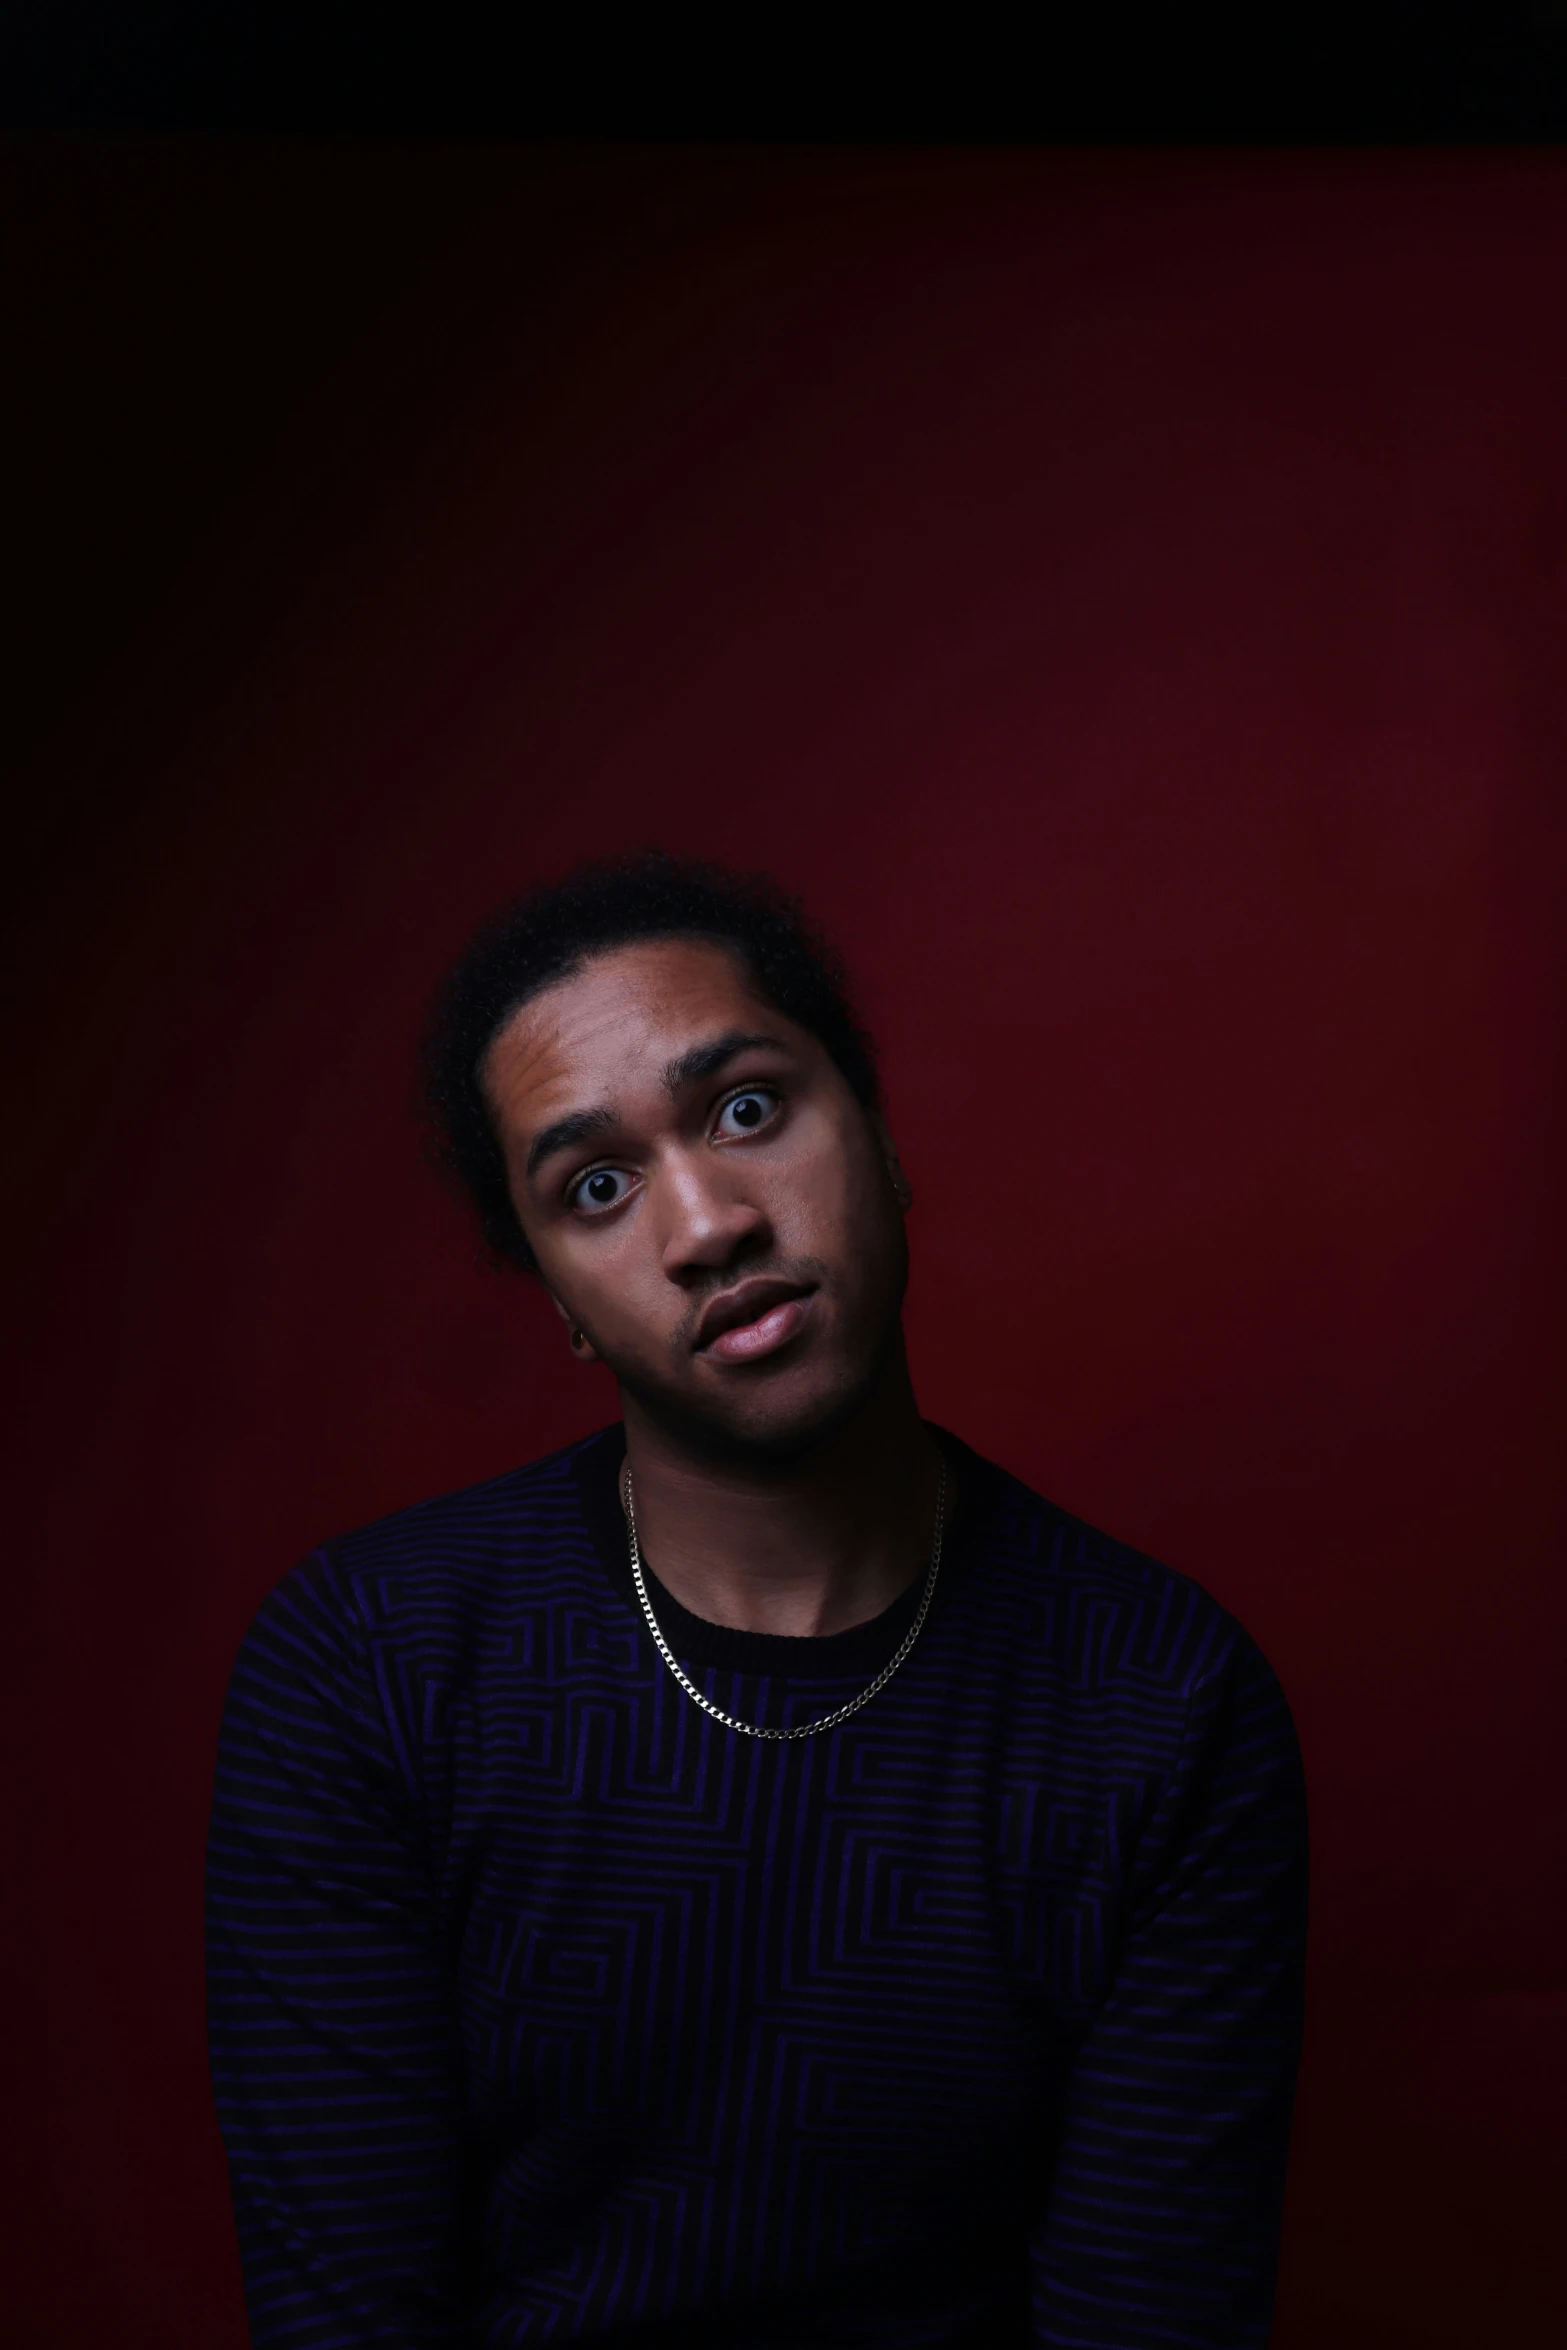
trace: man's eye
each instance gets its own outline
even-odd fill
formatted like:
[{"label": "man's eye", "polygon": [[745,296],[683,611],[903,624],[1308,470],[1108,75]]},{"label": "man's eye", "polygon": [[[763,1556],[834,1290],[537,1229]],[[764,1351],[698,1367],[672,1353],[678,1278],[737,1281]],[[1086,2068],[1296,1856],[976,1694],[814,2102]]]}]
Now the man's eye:
[{"label": "man's eye", "polygon": [[571,1204],[594,1212],[616,1206],[626,1195],[631,1185],[631,1177],[624,1170],[601,1168],[586,1174],[573,1188]]},{"label": "man's eye", "polygon": [[778,1096],[769,1089],[757,1087],[738,1094],[723,1105],[717,1124],[719,1134],[750,1133],[765,1124],[777,1108]]}]

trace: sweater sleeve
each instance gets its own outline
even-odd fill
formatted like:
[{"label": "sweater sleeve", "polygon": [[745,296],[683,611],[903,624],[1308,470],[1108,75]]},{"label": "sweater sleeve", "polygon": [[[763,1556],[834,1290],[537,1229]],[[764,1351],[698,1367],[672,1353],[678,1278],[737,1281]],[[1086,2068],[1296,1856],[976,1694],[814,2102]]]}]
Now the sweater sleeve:
[{"label": "sweater sleeve", "polygon": [[206,1869],[209,2038],[215,2100],[228,2155],[254,2350],[352,2350],[395,2343],[400,2350],[447,2350],[469,2339],[458,2304],[459,2080],[449,1988],[438,1963],[432,1897],[415,1807],[400,1773],[362,1629],[328,1559],[297,1568],[263,1605],[242,1646],[225,1705]]},{"label": "sweater sleeve", "polygon": [[1242,1634],[1226,1661],[1193,1691],[1180,1759],[1134,1863],[1128,1924],[1109,1995],[1084,2033],[1067,2086],[1063,2132],[1046,2210],[1033,2243],[1034,2339],[1066,2350],[1262,2350],[1270,2331],[1282,2190],[1300,2037],[1306,1882],[1305,1802],[1298,1749],[1284,1698],[1266,1662]]}]

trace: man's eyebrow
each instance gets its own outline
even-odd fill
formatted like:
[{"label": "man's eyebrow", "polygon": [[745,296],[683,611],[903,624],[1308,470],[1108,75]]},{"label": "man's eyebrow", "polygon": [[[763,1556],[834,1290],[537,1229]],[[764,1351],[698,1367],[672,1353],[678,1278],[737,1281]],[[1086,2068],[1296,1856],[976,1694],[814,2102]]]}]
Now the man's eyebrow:
[{"label": "man's eyebrow", "polygon": [[595,1135],[615,1129],[619,1123],[616,1113],[607,1106],[573,1113],[542,1129],[531,1144],[526,1163],[526,1173],[530,1178],[544,1160],[557,1152],[571,1147]]},{"label": "man's eyebrow", "polygon": [[713,1075],[728,1061],[743,1051],[765,1047],[786,1050],[781,1039],[771,1035],[736,1028],[706,1044],[694,1047],[666,1064],[663,1073],[663,1084],[672,1097],[688,1084]]},{"label": "man's eyebrow", "polygon": [[[782,1040],[771,1035],[735,1028],[704,1045],[696,1046],[665,1065],[662,1075],[665,1088],[673,1096],[686,1085],[716,1073],[728,1061],[744,1050],[766,1047],[785,1049]],[[541,1130],[531,1143],[526,1162],[526,1173],[529,1178],[548,1157],[594,1136],[617,1130],[620,1122],[613,1108],[602,1106],[570,1114]]]}]

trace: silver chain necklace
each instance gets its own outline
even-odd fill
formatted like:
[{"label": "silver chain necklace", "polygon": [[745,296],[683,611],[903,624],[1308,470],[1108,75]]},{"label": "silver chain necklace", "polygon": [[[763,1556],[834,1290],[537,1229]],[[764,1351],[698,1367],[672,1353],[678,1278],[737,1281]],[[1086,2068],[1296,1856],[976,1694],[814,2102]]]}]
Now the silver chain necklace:
[{"label": "silver chain necklace", "polygon": [[932,1555],[916,1617],[893,1657],[859,1695],[813,1722],[790,1728],[770,1728],[744,1721],[715,1706],[698,1688],[679,1665],[657,1621],[647,1591],[638,1541],[630,1467],[628,1463],[623,1487],[633,1579],[642,1610],[657,1649],[676,1682],[697,1706],[726,1728],[760,1739],[779,1742],[801,1739],[835,1727],[865,1706],[891,1679],[912,1650],[925,1621],[935,1589],[941,1560],[946,1509],[946,1467],[942,1462],[939,1473]]}]

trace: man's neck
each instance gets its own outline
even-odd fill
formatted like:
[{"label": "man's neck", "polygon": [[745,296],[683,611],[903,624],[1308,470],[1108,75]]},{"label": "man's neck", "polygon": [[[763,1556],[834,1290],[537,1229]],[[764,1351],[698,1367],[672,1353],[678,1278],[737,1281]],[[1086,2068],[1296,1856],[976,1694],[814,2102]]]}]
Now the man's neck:
[{"label": "man's neck", "polygon": [[736,1629],[794,1636],[838,1633],[877,1615],[929,1566],[941,1453],[920,1419],[901,1347],[872,1394],[848,1424],[804,1455],[785,1463],[703,1458],[680,1446],[627,1396],[623,1400],[639,1542],[658,1578],[692,1614]]}]

